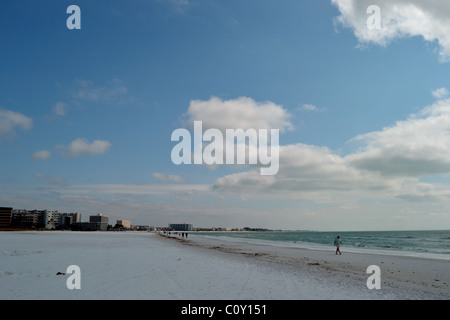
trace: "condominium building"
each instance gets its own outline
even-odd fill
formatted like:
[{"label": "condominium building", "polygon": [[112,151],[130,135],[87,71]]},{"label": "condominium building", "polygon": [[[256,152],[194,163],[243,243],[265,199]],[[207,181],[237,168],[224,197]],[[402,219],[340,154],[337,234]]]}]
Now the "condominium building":
[{"label": "condominium building", "polygon": [[90,231],[95,230],[106,231],[108,227],[108,225],[109,217],[104,215],[100,213],[96,214],[98,215],[91,215],[89,218],[89,223],[81,223],[81,228]]},{"label": "condominium building", "polygon": [[12,218],[13,208],[11,207],[0,207],[0,227],[10,227],[12,222]]},{"label": "condominium building", "polygon": [[81,222],[81,214],[79,213],[60,213],[59,221],[59,225],[66,228],[70,226],[70,225],[74,223]]},{"label": "condominium building", "polygon": [[89,222],[100,223],[105,223],[107,224],[109,219],[108,216],[103,215],[102,213],[98,213],[97,215],[91,215],[89,218]]},{"label": "condominium building", "polygon": [[23,228],[41,228],[50,230],[58,227],[59,223],[59,212],[56,210],[32,210],[18,209],[14,209],[12,217],[12,226]]},{"label": "condominium building", "polygon": [[38,218],[36,213],[34,211],[33,213],[28,210],[22,209],[14,209],[13,212],[12,221],[12,225],[13,227],[22,228],[36,228],[37,226],[37,222]]},{"label": "condominium building", "polygon": [[59,214],[58,210],[43,210],[43,228],[50,230],[52,229],[56,229],[59,225],[59,218],[60,214]]},{"label": "condominium building", "polygon": [[125,228],[130,229],[131,227],[131,222],[128,220],[117,220],[117,224],[116,222],[117,225],[121,225]]}]

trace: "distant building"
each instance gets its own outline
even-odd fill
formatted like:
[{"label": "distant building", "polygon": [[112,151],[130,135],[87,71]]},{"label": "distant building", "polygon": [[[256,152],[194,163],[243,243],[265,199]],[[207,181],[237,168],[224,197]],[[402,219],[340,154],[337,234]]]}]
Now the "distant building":
[{"label": "distant building", "polygon": [[61,228],[69,228],[71,224],[81,222],[81,214],[79,213],[60,213],[59,220],[59,224]]},{"label": "distant building", "polygon": [[169,228],[176,231],[192,231],[193,229],[193,228],[192,224],[188,224],[184,223],[182,224],[169,224]]},{"label": "distant building", "polygon": [[43,227],[48,230],[55,229],[59,226],[59,212],[56,210],[43,210]]},{"label": "distant building", "polygon": [[70,227],[72,231],[107,231],[107,223],[93,222],[78,222],[71,224],[72,225]]},{"label": "distant building", "polygon": [[90,216],[89,221],[89,222],[94,223],[104,223],[108,224],[109,219],[108,216],[104,216],[103,214],[99,213],[96,215],[94,215]]},{"label": "distant building", "polygon": [[12,223],[13,209],[12,207],[0,207],[0,227],[10,227]]},{"label": "distant building", "polygon": [[74,223],[71,228],[72,230],[87,231],[105,231],[108,229],[108,225],[109,217],[104,215],[100,213],[96,214],[98,215],[91,215],[89,218],[89,222],[82,222]]},{"label": "distant building", "polygon": [[29,211],[30,210],[20,209],[14,209],[13,211],[12,224],[13,227],[22,228],[36,228],[37,226],[37,213]]},{"label": "distant building", "polygon": [[32,210],[18,209],[14,209],[12,217],[12,226],[22,228],[32,228],[49,229],[47,230],[56,229],[59,225],[59,212],[56,210]]},{"label": "distant building", "polygon": [[115,224],[120,225],[123,227],[127,229],[131,229],[131,222],[128,220],[117,220],[117,223]]}]

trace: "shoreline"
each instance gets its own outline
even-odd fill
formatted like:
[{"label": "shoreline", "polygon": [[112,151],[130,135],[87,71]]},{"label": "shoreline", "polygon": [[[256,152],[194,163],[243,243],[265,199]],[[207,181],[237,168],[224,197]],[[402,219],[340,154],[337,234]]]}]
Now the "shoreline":
[{"label": "shoreline", "polygon": [[332,246],[329,250],[321,249],[303,248],[295,246],[285,246],[281,244],[269,245],[262,243],[248,241],[238,238],[229,238],[225,240],[219,237],[205,237],[201,235],[190,235],[187,240],[174,235],[159,235],[170,240],[175,240],[182,245],[205,249],[211,251],[218,251],[225,254],[244,257],[267,263],[276,264],[289,271],[299,271],[311,273],[319,278],[350,279],[356,280],[362,288],[366,286],[366,282],[371,274],[367,273],[367,267],[374,265],[379,266],[381,271],[381,290],[370,290],[366,287],[366,291],[379,291],[383,300],[383,291],[389,291],[387,299],[450,299],[450,275],[448,271],[450,261],[443,259],[387,254],[382,254],[374,252],[346,252],[344,249],[342,255],[336,255]]},{"label": "shoreline", "polygon": [[[225,241],[240,241],[257,244],[281,247],[290,247],[302,249],[307,249],[323,251],[329,251],[333,246],[332,241],[328,244],[323,244],[311,242],[284,241],[280,240],[271,240],[259,238],[252,238],[228,236],[225,234],[235,232],[233,231],[227,231],[223,232],[219,231],[211,231],[211,233],[215,233],[217,235],[212,235],[207,232],[198,233],[193,231],[191,234],[210,238],[219,238]],[[396,256],[401,256],[418,258],[442,260],[450,261],[450,254],[430,252],[426,251],[403,250],[401,249],[390,249],[375,247],[357,247],[349,245],[343,245],[342,247],[347,252],[367,254],[374,254]],[[432,231],[441,231],[439,230],[429,230]],[[421,231],[429,231],[427,230],[418,230]],[[336,234],[339,232],[334,232],[332,233]],[[241,231],[235,231],[238,233]]]}]

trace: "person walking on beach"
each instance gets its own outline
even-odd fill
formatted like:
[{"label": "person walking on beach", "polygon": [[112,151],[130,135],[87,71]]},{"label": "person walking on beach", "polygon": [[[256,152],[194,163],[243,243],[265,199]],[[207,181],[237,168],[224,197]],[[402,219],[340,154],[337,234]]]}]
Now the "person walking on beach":
[{"label": "person walking on beach", "polygon": [[337,237],[334,242],[334,246],[336,247],[336,254],[340,254],[341,256],[340,247],[342,245],[342,241],[340,240],[340,236],[337,236]]}]

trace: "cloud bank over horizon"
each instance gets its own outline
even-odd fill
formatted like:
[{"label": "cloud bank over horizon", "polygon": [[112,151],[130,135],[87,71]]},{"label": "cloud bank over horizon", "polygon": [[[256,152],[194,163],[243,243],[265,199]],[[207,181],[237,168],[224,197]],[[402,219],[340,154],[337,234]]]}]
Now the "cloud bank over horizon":
[{"label": "cloud bank over horizon", "polygon": [[[310,199],[323,199],[320,193],[329,192],[359,194],[362,198],[383,194],[390,197],[401,197],[405,199],[435,199],[444,195],[431,183],[420,182],[420,178],[450,173],[450,157],[447,149],[450,144],[450,99],[440,93],[437,98],[443,98],[424,108],[419,112],[411,115],[406,120],[398,121],[393,125],[377,131],[361,134],[348,141],[357,146],[352,152],[343,155],[324,146],[318,146],[299,143],[280,146],[280,166],[279,173],[272,177],[260,177],[257,171],[249,171],[230,174],[217,179],[214,185],[215,190],[238,194],[245,190],[262,192],[268,195],[282,194],[288,197]],[[450,192],[445,192],[445,201]],[[415,196],[408,197],[407,193]],[[447,89],[438,91],[443,92]]]},{"label": "cloud bank over horizon", "polygon": [[[176,218],[186,215],[185,206],[189,204],[190,216],[207,221],[219,216],[221,211],[210,203],[218,201],[246,203],[273,201],[280,204],[284,201],[308,202],[318,209],[303,208],[297,217],[306,221],[319,219],[322,206],[334,205],[336,212],[357,214],[367,201],[398,201],[418,207],[418,203],[438,205],[449,204],[450,194],[445,184],[422,181],[423,177],[450,174],[450,158],[446,147],[450,144],[450,100],[447,96],[445,87],[432,91],[432,96],[437,99],[434,103],[411,115],[407,118],[377,131],[361,134],[348,141],[355,145],[354,150],[344,155],[327,147],[301,143],[280,145],[280,170],[275,176],[261,176],[254,166],[240,166],[240,172],[222,175],[212,183],[187,183],[182,175],[169,173],[153,172],[152,177],[161,184],[100,184],[84,185],[68,183],[66,178],[36,172],[35,177],[47,182],[47,188],[39,191],[44,195],[49,192],[58,199],[74,206],[83,204],[82,208],[107,208],[113,212],[117,210],[131,210],[137,219],[149,214]],[[105,153],[111,145],[105,141],[88,141],[84,139],[76,139],[66,148],[67,156],[96,155]],[[261,214],[269,221],[269,211],[258,209],[243,209],[238,207],[228,207],[230,213],[229,221],[240,221],[239,215],[244,211],[251,216]],[[239,110],[249,118],[242,117],[242,121],[250,126],[255,106],[254,100],[246,97],[247,104],[241,104]],[[234,110],[220,110],[228,107],[227,101],[216,100],[215,112],[221,113],[234,112]],[[267,117],[261,114],[255,123],[267,124],[271,120],[268,112]],[[36,159],[44,160],[51,156],[44,151],[34,153]],[[287,219],[293,219],[291,209],[283,209]],[[168,200],[161,202],[148,201],[155,198]],[[6,192],[2,199],[9,199]],[[230,124],[223,120],[222,125]],[[28,197],[27,192],[22,195]],[[399,220],[406,219],[406,215]]]}]

